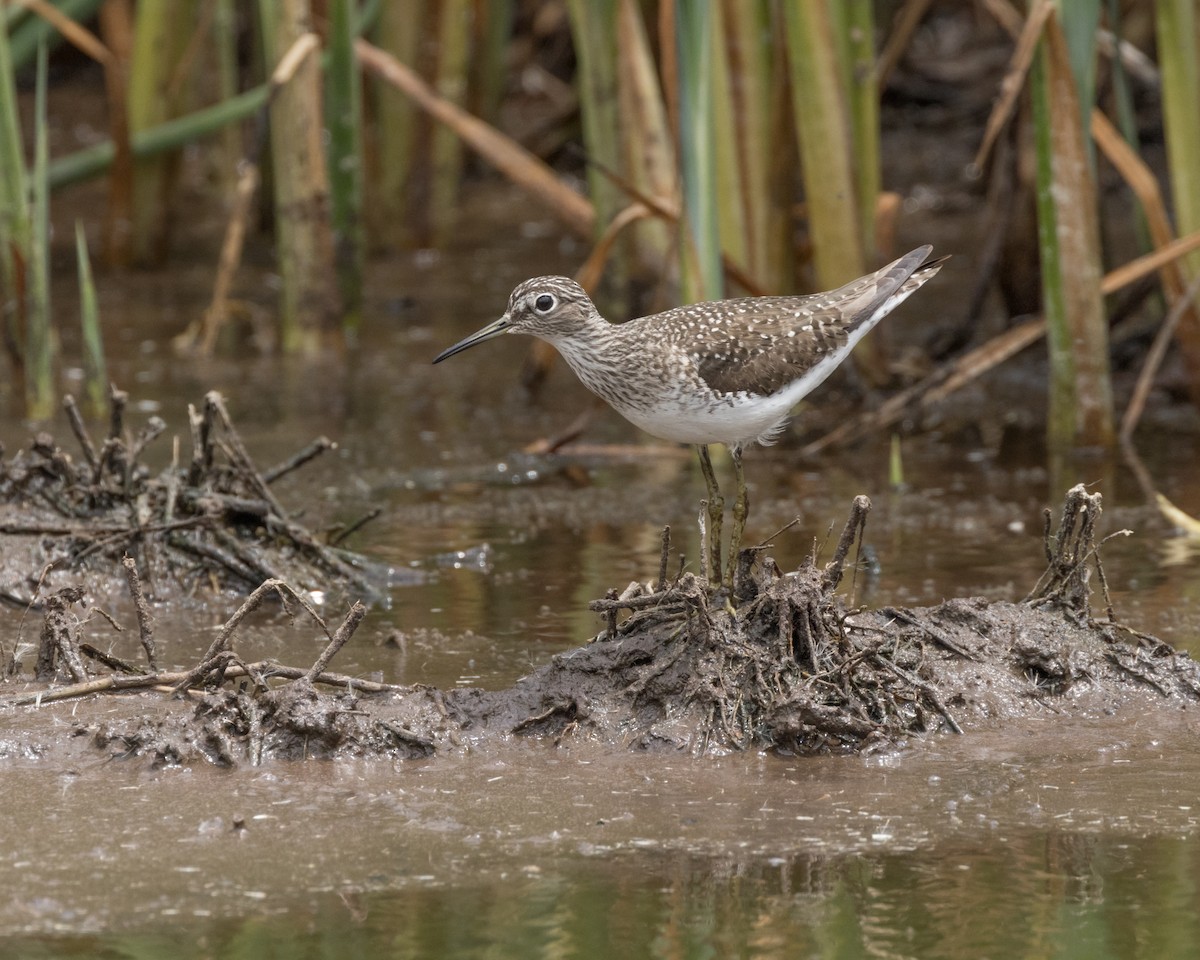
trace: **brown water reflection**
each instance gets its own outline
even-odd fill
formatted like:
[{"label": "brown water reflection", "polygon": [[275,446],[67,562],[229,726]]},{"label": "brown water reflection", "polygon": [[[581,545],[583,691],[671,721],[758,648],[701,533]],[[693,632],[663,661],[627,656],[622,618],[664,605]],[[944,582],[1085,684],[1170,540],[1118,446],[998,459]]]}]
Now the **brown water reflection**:
[{"label": "brown water reflection", "polygon": [[[8,802],[20,797],[27,840],[2,857],[12,899],[0,912],[14,956],[52,955],[97,943],[92,932],[117,952],[158,945],[179,956],[309,955],[320,942],[335,955],[394,956],[803,956],[999,957],[1041,955],[1184,957],[1200,931],[1194,902],[1200,867],[1194,785],[1200,778],[1193,717],[1170,722],[1131,717],[1116,736],[1091,724],[1044,724],[1020,732],[937,739],[888,756],[797,761],[756,755],[709,760],[602,754],[583,747],[520,746],[395,768],[374,764],[311,764],[265,771],[168,770],[150,774],[136,765],[88,763],[54,774],[35,762],[9,760],[3,786]],[[63,840],[86,804],[88,840],[66,855]],[[22,929],[51,936],[25,940]]]}]

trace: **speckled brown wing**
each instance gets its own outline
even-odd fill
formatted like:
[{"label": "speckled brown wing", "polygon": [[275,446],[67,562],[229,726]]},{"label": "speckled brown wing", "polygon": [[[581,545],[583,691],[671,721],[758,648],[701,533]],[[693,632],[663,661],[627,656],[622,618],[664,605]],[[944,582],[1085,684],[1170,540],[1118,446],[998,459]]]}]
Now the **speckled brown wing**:
[{"label": "speckled brown wing", "polygon": [[836,316],[817,314],[796,318],[794,309],[777,315],[763,311],[755,332],[749,340],[730,337],[713,337],[706,347],[694,355],[700,377],[717,393],[745,393],[764,396],[774,393],[801,376],[822,359],[847,344],[849,333]]},{"label": "speckled brown wing", "polygon": [[907,283],[924,283],[924,270],[941,264],[940,260],[921,264],[924,255],[907,257],[877,273],[858,279],[834,291],[806,296],[740,299],[693,305],[670,312],[682,315],[663,333],[680,348],[691,352],[701,378],[717,393],[746,393],[763,396],[772,394],[797,379],[823,359],[845,347],[852,332]]}]

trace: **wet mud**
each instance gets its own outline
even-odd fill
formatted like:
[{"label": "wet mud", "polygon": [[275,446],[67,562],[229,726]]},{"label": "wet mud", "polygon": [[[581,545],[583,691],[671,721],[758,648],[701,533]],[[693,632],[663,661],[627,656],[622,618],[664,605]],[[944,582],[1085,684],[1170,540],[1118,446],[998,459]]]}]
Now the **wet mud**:
[{"label": "wet mud", "polygon": [[[1109,608],[1096,531],[1102,500],[1079,485],[1068,493],[1055,534],[1046,520],[1047,571],[1023,603],[961,598],[932,607],[851,609],[839,589],[871,504],[857,497],[831,561],[782,574],[770,557],[746,550],[732,596],[687,572],[669,577],[670,531],[664,531],[659,577],[591,603],[607,627],[588,644],[559,655],[506,689],[492,691],[389,684],[340,675],[328,669],[366,612],[356,602],[336,629],[327,624],[300,592],[278,579],[266,580],[229,618],[194,668],[170,673],[156,668],[151,624],[140,619],[146,667],[102,655],[81,640],[85,591],[80,586],[63,586],[45,600],[35,679],[14,679],[0,702],[13,722],[23,714],[29,725],[5,750],[41,753],[81,742],[113,758],[138,758],[155,766],[205,762],[232,767],[303,758],[415,759],[523,740],[584,742],[620,750],[716,755],[755,749],[790,755],[868,752],[932,734],[960,735],[1046,717],[1096,719],[1179,711],[1200,700],[1200,668],[1188,655],[1118,622]],[[237,653],[246,618],[265,601],[312,619],[329,640],[322,654],[308,667],[246,661]],[[118,699],[122,705],[92,717],[75,702],[82,698]],[[125,573],[137,610],[145,605],[127,560]],[[1104,615],[1093,615],[1097,585]]]}]

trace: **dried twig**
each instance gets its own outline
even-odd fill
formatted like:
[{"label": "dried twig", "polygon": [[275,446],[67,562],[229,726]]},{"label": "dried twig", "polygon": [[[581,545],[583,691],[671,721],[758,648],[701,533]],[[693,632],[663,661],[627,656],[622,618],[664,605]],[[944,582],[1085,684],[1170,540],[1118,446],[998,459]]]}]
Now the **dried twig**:
[{"label": "dried twig", "polygon": [[834,551],[833,557],[826,567],[824,573],[824,579],[830,589],[836,588],[842,578],[845,559],[856,539],[861,537],[871,505],[869,498],[864,495],[858,495],[854,499],[850,513]]},{"label": "dried twig", "polygon": [[95,472],[99,469],[99,459],[95,447],[75,401],[72,395],[68,394],[63,397],[63,406],[73,433],[78,441],[90,468]]},{"label": "dried twig", "polygon": [[155,643],[153,636],[153,619],[141,583],[136,562],[131,556],[126,555],[121,562],[135,607],[139,628],[139,638],[147,659],[149,669],[153,672],[157,671]]},{"label": "dried twig", "polygon": [[365,615],[367,610],[366,606],[357,600],[352,606],[342,623],[334,633],[326,647],[303,678],[307,682],[313,682],[326,668],[331,660],[350,638]]},{"label": "dried twig", "polygon": [[268,484],[273,483],[280,478],[306,464],[327,451],[334,449],[337,445],[324,436],[320,436],[283,462],[262,472],[262,478]]}]

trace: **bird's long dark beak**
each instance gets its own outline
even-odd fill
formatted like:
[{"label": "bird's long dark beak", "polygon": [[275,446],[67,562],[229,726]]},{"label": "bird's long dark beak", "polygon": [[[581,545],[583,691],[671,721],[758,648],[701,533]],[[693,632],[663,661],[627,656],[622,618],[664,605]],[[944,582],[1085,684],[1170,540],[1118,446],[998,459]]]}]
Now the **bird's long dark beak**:
[{"label": "bird's long dark beak", "polygon": [[502,317],[447,349],[437,356],[432,362],[436,364],[479,343],[489,340],[506,332],[511,324],[507,313]]}]

